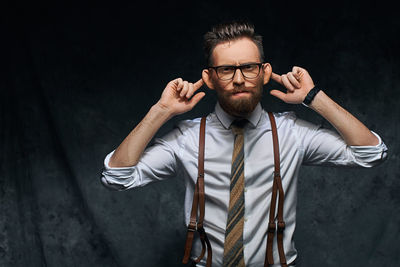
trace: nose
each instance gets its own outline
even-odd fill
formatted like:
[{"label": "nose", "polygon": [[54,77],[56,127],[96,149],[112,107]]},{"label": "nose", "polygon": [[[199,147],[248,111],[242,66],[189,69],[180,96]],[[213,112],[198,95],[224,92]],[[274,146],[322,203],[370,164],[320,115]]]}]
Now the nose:
[{"label": "nose", "polygon": [[236,84],[243,84],[244,82],[244,78],[242,74],[240,69],[236,69],[235,74],[234,72],[233,83]]}]

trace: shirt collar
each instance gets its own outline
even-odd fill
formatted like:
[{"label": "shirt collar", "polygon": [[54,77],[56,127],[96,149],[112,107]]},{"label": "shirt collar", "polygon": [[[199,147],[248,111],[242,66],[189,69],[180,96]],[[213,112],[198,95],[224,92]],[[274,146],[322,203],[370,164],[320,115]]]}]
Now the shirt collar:
[{"label": "shirt collar", "polygon": [[[229,129],[229,128],[232,123],[236,118],[237,117],[232,116],[225,112],[218,102],[217,103],[215,108],[215,112],[217,117],[223,126],[227,129]],[[257,126],[260,120],[262,113],[262,108],[260,103],[259,102],[253,111],[253,112],[249,114],[246,118],[254,128]]]}]

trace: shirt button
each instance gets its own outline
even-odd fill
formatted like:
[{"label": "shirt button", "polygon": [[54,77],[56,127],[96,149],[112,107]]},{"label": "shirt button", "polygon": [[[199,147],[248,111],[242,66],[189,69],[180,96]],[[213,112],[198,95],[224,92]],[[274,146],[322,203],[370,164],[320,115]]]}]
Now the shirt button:
[{"label": "shirt button", "polygon": [[246,189],[245,187],[244,192],[247,192],[247,188]]},{"label": "shirt button", "polygon": [[245,216],[244,221],[247,222],[248,218],[246,217]]}]

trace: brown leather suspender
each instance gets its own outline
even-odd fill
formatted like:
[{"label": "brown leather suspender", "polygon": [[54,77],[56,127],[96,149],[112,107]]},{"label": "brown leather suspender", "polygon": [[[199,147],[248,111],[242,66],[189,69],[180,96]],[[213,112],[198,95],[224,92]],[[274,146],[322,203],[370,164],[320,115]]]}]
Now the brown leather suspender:
[{"label": "brown leather suspender", "polygon": [[[207,259],[206,266],[210,267],[212,262],[212,249],[206,233],[203,226],[205,207],[204,182],[204,161],[205,139],[205,127],[206,117],[201,118],[200,131],[199,143],[198,166],[198,175],[193,198],[191,214],[187,232],[187,238],[186,240],[184,257],[182,261],[185,264],[187,264],[189,260],[194,236],[194,232],[197,230],[199,234],[202,245],[202,251],[199,257],[194,261],[197,263],[201,261],[205,254],[206,246],[207,248]],[[200,206],[199,217],[197,221],[197,214],[198,206]]]},{"label": "brown leather suspender", "polygon": [[[210,267],[212,262],[212,248],[203,226],[205,206],[204,183],[204,164],[205,130],[205,125],[206,117],[202,117],[200,127],[200,129],[198,163],[198,175],[193,198],[191,214],[187,232],[187,237],[185,245],[185,251],[182,263],[187,264],[189,260],[195,231],[197,230],[199,234],[202,246],[202,250],[200,256],[194,261],[198,264],[204,256],[207,247],[207,257],[206,266]],[[284,193],[280,173],[280,168],[279,145],[276,125],[274,117],[272,113],[268,111],[268,115],[270,119],[273,139],[274,159],[275,168],[270,210],[268,229],[266,254],[264,267],[267,267],[273,264],[273,239],[276,228],[275,217],[276,200],[278,191],[279,191],[278,209],[278,220],[277,239],[280,262],[282,267],[287,267],[283,244],[283,233],[285,228],[285,224],[283,217]],[[197,219],[198,206],[200,206],[199,218]]]},{"label": "brown leather suspender", "polygon": [[273,241],[274,235],[276,228],[275,217],[275,213],[277,193],[279,190],[278,211],[277,217],[278,217],[277,237],[278,249],[280,261],[282,267],[287,267],[283,244],[283,234],[285,227],[285,223],[283,219],[284,193],[282,186],[280,171],[280,162],[279,145],[276,124],[273,114],[271,112],[267,112],[269,117],[271,125],[273,141],[274,157],[274,164],[275,168],[274,173],[274,177],[271,200],[269,220],[267,238],[267,249],[264,267],[268,267],[270,265],[274,264],[273,255]]}]

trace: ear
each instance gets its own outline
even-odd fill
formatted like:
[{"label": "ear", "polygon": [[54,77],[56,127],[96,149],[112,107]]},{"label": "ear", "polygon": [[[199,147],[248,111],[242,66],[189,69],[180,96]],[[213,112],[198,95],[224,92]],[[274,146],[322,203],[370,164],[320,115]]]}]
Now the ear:
[{"label": "ear", "polygon": [[263,68],[264,76],[263,81],[264,85],[268,83],[270,79],[272,72],[272,66],[268,63],[264,63],[262,67]]},{"label": "ear", "polygon": [[209,89],[214,90],[214,86],[212,81],[211,78],[211,74],[209,69],[203,69],[202,74],[202,78],[204,82],[207,86]]}]

